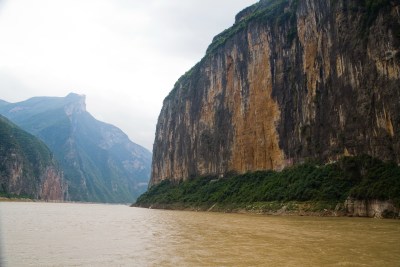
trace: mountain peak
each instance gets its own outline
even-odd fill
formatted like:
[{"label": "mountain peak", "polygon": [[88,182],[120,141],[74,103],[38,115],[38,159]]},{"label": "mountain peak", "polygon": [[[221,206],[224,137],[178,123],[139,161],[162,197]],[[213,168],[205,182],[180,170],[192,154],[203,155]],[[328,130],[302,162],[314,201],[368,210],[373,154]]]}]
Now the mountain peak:
[{"label": "mountain peak", "polygon": [[72,115],[74,113],[81,113],[86,111],[86,97],[84,94],[80,95],[75,93],[69,93],[65,98],[65,99],[67,103],[64,108],[65,111],[68,116]]},{"label": "mountain peak", "polygon": [[75,99],[79,100],[80,99],[85,99],[86,97],[87,96],[83,94],[79,94],[72,92],[68,94],[65,98],[70,99]]}]

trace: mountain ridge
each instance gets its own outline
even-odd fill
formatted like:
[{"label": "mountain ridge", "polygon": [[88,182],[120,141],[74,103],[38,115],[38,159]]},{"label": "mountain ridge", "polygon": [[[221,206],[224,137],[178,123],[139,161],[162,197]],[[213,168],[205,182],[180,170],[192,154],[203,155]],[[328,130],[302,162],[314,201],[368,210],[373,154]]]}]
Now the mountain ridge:
[{"label": "mountain ridge", "polygon": [[131,202],[146,189],[149,176],[151,153],[143,147],[130,141],[129,137],[118,128],[110,124],[102,122],[94,118],[86,109],[85,96],[71,93],[64,97],[35,97],[21,102],[0,106],[0,113],[7,117],[21,127],[44,141],[54,153],[63,168],[65,177],[68,183],[69,195],[70,199],[76,201],[111,202]]}]

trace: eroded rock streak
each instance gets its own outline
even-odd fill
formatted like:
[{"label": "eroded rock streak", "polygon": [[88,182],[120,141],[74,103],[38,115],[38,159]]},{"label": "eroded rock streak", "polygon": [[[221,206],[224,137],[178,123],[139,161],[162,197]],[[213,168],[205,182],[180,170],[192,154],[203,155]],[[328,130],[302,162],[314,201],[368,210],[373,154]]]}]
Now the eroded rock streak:
[{"label": "eroded rock streak", "polygon": [[325,162],[334,161],[344,155],[367,154],[385,160],[400,161],[400,7],[397,1],[384,1],[376,7],[368,6],[367,1],[333,1],[301,0],[297,1],[262,1],[238,14],[235,25],[216,37],[202,60],[178,80],[174,88],[164,102],[158,121],[153,153],[151,186],[165,179],[181,180],[200,175],[223,175],[230,172],[242,172],[269,169],[278,170],[286,166],[312,158]]}]

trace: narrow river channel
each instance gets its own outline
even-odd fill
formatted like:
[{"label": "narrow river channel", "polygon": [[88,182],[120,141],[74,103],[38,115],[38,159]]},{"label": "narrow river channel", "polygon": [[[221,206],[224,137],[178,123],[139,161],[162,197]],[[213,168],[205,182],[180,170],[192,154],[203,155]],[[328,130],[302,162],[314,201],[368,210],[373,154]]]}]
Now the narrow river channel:
[{"label": "narrow river channel", "polygon": [[386,220],[359,218],[331,218],[288,216],[284,217],[255,215],[157,210],[134,208],[118,205],[56,203],[31,203],[3,202],[0,205],[1,266],[176,266],[400,266],[400,220]]}]

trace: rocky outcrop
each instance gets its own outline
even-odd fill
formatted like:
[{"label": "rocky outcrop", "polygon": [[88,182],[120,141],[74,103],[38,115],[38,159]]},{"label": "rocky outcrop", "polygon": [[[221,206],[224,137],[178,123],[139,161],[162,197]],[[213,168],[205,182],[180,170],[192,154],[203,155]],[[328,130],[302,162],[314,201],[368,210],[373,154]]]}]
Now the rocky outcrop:
[{"label": "rocky outcrop", "polygon": [[72,93],[70,93],[65,97],[64,110],[66,115],[71,119],[72,115],[75,114],[80,114],[86,112],[86,96],[84,95],[80,95]]},{"label": "rocky outcrop", "polygon": [[65,199],[66,185],[61,171],[57,165],[50,151],[43,142],[19,128],[0,115],[0,192],[2,195],[26,197],[43,200],[57,200],[61,201]]},{"label": "rocky outcrop", "polygon": [[347,216],[363,217],[384,218],[396,218],[400,217],[400,212],[399,208],[394,205],[391,201],[384,201],[375,199],[373,200],[360,200],[348,197],[344,204],[345,211]]},{"label": "rocky outcrop", "polygon": [[48,200],[64,200],[64,196],[67,200],[68,199],[67,194],[68,190],[67,185],[63,180],[62,172],[54,167],[49,166],[51,167],[47,167],[42,177],[42,184],[40,188],[39,198],[41,199]]},{"label": "rocky outcrop", "polygon": [[215,37],[204,58],[195,66],[178,80],[170,94],[165,99],[158,121],[153,151],[152,175],[150,184],[156,184],[165,179],[179,180],[201,175],[223,175],[230,172],[242,172],[270,169],[279,170],[284,167],[310,159],[315,159],[325,162],[334,161],[344,155],[368,154],[381,159],[400,162],[400,57],[400,7],[398,1],[373,1],[263,0],[239,13],[233,26]]}]

